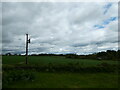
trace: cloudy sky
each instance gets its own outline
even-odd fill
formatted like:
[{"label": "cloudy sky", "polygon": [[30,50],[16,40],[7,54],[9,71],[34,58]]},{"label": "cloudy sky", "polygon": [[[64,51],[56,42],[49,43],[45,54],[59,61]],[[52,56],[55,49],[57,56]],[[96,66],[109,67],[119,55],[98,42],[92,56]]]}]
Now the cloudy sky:
[{"label": "cloudy sky", "polygon": [[115,3],[111,2],[98,2],[100,3],[94,2],[42,2],[7,2],[2,3],[2,37],[3,53],[18,53],[24,54],[25,52],[25,34],[28,33],[30,38],[31,38],[31,42],[29,45],[29,54],[38,53],[54,53],[56,54],[61,53],[65,54],[66,53],[87,54],[101,51],[110,50],[117,50],[118,48],[118,4],[116,1]]}]

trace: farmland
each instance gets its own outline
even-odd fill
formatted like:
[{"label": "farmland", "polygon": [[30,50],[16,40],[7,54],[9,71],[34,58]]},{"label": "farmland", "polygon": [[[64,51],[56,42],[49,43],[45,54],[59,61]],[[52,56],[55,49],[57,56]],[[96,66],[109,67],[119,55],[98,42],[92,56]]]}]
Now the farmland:
[{"label": "farmland", "polygon": [[[3,88],[46,88],[117,88],[118,83],[118,79],[117,68],[114,68],[117,66],[118,62],[119,61],[105,60],[101,60],[83,59],[75,59],[67,58],[63,56],[29,56],[28,65],[25,65],[25,56],[4,56],[2,57],[3,69],[3,79],[5,79],[3,84]],[[16,76],[16,80],[15,78]]]},{"label": "farmland", "polygon": [[[39,64],[40,65],[52,63],[56,65],[59,64],[64,64],[73,63],[77,63],[77,62],[85,66],[92,66],[103,63],[104,62],[111,64],[117,64],[118,62],[119,61],[105,60],[102,61],[98,60],[82,59],[73,59],[67,58],[60,56],[29,56],[28,61],[29,64]],[[25,56],[3,56],[2,59],[3,59],[2,63],[5,64],[24,64],[25,62]]]}]

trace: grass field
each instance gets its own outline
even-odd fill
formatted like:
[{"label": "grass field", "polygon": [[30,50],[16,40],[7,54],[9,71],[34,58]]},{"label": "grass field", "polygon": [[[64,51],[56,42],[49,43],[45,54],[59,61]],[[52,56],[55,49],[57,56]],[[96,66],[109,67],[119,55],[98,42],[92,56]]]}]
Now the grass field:
[{"label": "grass field", "polygon": [[[75,64],[73,63],[78,63],[84,66],[97,66],[95,65],[103,63],[106,62],[104,63],[114,64],[118,64],[118,61],[107,60],[103,60],[99,61],[101,60],[97,60],[83,59],[73,59],[67,58],[60,56],[29,56],[28,59],[29,59],[28,62],[30,64],[37,64],[42,65],[51,63],[56,65],[61,64],[65,65],[66,64],[71,63]],[[24,64],[25,62],[25,56],[3,56],[2,59],[3,59],[2,63],[5,64]]]},{"label": "grass field", "polygon": [[[7,85],[2,88],[6,88],[25,88],[117,88],[118,86],[118,75],[116,72],[110,73],[102,73],[104,72],[98,73],[91,73],[69,72],[41,72],[34,70],[30,70],[30,72],[33,72],[35,77],[34,79],[29,81],[27,80],[18,80],[11,82]],[[29,64],[27,65],[36,65],[40,66],[43,65],[47,65],[50,63],[51,63],[56,66],[61,65],[67,65],[71,63],[79,63],[80,66],[87,67],[91,67],[96,66],[99,64],[103,63],[107,63],[112,65],[113,64],[118,64],[118,62],[116,61],[108,60],[104,60],[100,61],[100,60],[75,59],[66,58],[61,56],[29,56],[29,61],[28,59]],[[25,56],[3,56],[2,59],[3,66],[8,65],[17,65],[19,68],[19,65],[25,65]],[[18,72],[22,70],[17,70]],[[12,71],[10,70],[9,70],[10,73]],[[16,69],[14,72],[16,73]],[[28,70],[24,70],[25,72]],[[4,71],[7,72],[9,72],[8,71]],[[4,73],[3,76],[4,78]],[[8,75],[10,76],[9,73]],[[14,79],[14,74],[13,77]],[[4,84],[5,86],[5,83]]]},{"label": "grass field", "polygon": [[47,73],[39,72],[35,72],[36,78],[35,80],[31,81],[21,81],[12,83],[7,86],[7,87],[14,88],[23,88],[21,87],[28,88],[116,88],[118,85],[118,80],[117,82],[118,78],[117,75],[113,74],[113,73],[108,75],[107,73],[97,73],[93,74],[85,73],[87,74],[82,73],[84,74],[76,73]]}]

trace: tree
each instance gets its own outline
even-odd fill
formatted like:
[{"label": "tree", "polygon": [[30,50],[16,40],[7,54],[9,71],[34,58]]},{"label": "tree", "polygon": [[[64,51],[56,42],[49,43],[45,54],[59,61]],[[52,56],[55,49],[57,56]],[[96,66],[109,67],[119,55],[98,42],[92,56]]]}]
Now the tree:
[{"label": "tree", "polygon": [[11,53],[7,53],[4,55],[9,56],[11,55]]}]

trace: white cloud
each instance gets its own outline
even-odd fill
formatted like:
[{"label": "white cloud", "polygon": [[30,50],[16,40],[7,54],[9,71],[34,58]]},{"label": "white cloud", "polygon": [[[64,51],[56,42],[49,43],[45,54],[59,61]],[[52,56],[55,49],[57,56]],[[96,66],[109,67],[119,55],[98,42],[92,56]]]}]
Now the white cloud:
[{"label": "white cloud", "polygon": [[[10,50],[14,51],[15,53],[24,52],[25,50],[25,34],[28,33],[30,34],[31,42],[30,46],[29,44],[30,49],[30,53],[79,53],[77,54],[84,53],[90,53],[99,51],[105,49],[103,50],[112,49],[117,49],[117,47],[113,45],[113,43],[117,43],[118,36],[117,20],[113,21],[112,20],[109,24],[105,25],[105,28],[97,29],[93,26],[96,25],[100,25],[104,22],[103,21],[108,19],[111,17],[118,17],[118,13],[117,10],[118,8],[117,3],[112,3],[111,7],[109,9],[105,15],[104,12],[104,6],[108,4],[109,3],[102,3],[104,2],[98,3],[87,3],[89,2],[84,3],[80,2],[63,3],[50,3],[52,2],[47,3],[43,2],[31,3],[22,3],[18,2],[20,3],[3,3],[3,51],[5,51],[5,53]],[[17,47],[17,49],[11,49],[14,48]]]}]

